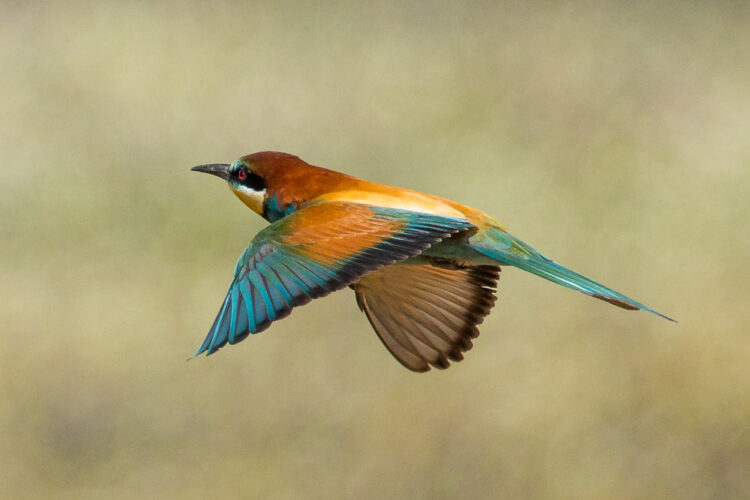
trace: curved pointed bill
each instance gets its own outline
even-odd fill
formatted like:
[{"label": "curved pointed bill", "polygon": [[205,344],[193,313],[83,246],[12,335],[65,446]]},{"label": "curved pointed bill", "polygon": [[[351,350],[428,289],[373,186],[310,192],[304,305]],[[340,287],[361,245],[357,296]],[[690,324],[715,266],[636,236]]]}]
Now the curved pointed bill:
[{"label": "curved pointed bill", "polygon": [[230,164],[205,164],[203,165],[199,165],[191,168],[191,171],[195,171],[200,172],[211,174],[219,177],[227,181],[229,177],[229,172]]}]

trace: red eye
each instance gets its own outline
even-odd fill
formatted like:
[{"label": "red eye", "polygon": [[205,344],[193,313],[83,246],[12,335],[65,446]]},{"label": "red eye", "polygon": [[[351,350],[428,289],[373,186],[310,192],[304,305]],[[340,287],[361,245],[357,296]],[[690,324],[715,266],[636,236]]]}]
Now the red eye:
[{"label": "red eye", "polygon": [[238,174],[238,176],[239,180],[243,181],[246,179],[247,175],[246,171],[244,170],[240,170]]}]

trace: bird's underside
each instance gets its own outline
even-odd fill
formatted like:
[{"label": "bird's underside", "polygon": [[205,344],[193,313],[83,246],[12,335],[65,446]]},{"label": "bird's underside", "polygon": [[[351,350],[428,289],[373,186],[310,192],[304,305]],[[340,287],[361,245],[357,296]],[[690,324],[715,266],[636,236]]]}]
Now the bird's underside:
[{"label": "bird's underside", "polygon": [[442,259],[418,257],[365,274],[357,283],[350,286],[355,290],[357,303],[388,350],[408,369],[420,372],[429,370],[431,366],[443,369],[449,367],[449,360],[456,361],[463,359],[463,352],[472,348],[472,339],[477,337],[479,333],[477,326],[490,311],[496,300],[495,291],[501,267],[488,265],[466,266]]}]

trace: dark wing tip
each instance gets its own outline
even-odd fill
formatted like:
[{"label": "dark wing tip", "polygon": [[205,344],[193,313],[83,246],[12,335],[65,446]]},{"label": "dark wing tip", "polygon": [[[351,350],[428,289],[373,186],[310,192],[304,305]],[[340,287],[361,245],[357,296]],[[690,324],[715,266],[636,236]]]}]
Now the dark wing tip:
[{"label": "dark wing tip", "polygon": [[678,323],[676,320],[658,312],[644,306],[640,307],[622,300],[616,299],[618,298],[609,297],[599,294],[592,294],[591,296],[627,310],[644,310],[651,313],[656,315],[664,319],[674,323]]},{"label": "dark wing tip", "polygon": [[596,294],[592,294],[593,297],[604,301],[627,310],[640,310],[640,308],[629,303],[612,297],[607,297],[603,295],[594,293]]}]

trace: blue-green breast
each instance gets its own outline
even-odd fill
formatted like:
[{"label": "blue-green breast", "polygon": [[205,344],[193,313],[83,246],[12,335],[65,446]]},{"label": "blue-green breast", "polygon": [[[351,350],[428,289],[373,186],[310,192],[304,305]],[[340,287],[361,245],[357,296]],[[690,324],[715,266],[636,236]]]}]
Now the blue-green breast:
[{"label": "blue-green breast", "polygon": [[294,201],[286,204],[282,204],[278,195],[273,196],[268,196],[264,203],[264,211],[263,216],[272,223],[296,211],[297,205]]}]

